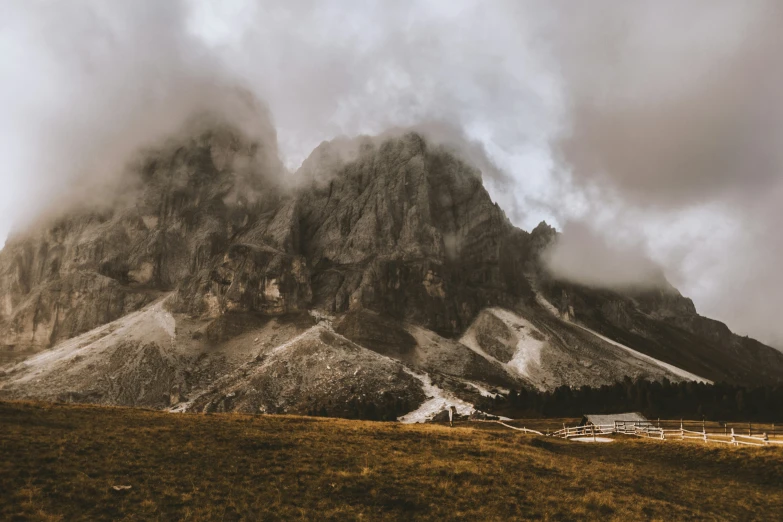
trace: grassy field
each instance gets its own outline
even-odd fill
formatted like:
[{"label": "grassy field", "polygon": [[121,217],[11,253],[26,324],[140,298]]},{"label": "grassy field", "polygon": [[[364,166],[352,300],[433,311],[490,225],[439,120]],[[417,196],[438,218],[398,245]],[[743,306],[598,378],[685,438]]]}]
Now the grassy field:
[{"label": "grassy field", "polygon": [[[188,415],[118,408],[0,402],[0,520],[262,520],[285,519],[326,520],[437,520],[465,517],[476,520],[541,519],[545,520],[604,519],[682,519],[773,520],[783,514],[783,448],[736,448],[687,442],[665,442],[630,438],[607,444],[584,444],[523,435],[495,425],[419,426],[286,416]],[[132,488],[115,492],[114,485],[128,485]],[[546,429],[547,422],[537,421],[536,427]]]}]

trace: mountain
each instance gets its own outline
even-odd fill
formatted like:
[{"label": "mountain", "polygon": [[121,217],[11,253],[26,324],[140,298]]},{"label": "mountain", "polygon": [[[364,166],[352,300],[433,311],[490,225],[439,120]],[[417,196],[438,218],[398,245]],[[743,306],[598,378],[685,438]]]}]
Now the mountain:
[{"label": "mountain", "polygon": [[692,303],[664,281],[653,288],[622,291],[588,288],[556,279],[541,261],[541,254],[558,234],[544,223],[529,233],[514,227],[484,189],[480,172],[460,158],[459,152],[411,132],[322,143],[292,177],[282,174],[273,140],[254,141],[226,123],[199,126],[143,154],[129,175],[139,178],[135,190],[111,196],[104,208],[75,210],[11,236],[0,254],[0,354],[0,398],[29,398],[142,406],[187,411],[284,412],[420,420],[450,404],[467,413],[477,398],[513,388],[600,385],[628,376],[655,379],[774,383],[783,379],[783,354],[756,341],[732,334],[724,324],[698,316]]}]

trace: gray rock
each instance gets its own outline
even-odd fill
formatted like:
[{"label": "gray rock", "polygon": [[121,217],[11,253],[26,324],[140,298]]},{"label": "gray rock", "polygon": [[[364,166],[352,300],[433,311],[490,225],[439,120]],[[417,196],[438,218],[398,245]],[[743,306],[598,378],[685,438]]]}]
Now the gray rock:
[{"label": "gray rock", "polygon": [[[414,372],[426,373],[446,392],[468,401],[483,386],[552,388],[561,384],[605,384],[622,377],[678,378],[662,367],[636,357],[580,327],[585,326],[633,349],[706,378],[746,384],[773,383],[783,378],[783,354],[756,341],[736,336],[722,323],[698,316],[692,302],[663,280],[656,289],[611,291],[572,285],[549,275],[538,257],[558,233],[543,222],[530,233],[515,228],[483,188],[481,173],[450,152],[413,133],[379,139],[339,140],[319,146],[292,179],[283,181],[272,143],[256,144],[228,126],[201,127],[146,153],[134,168],[139,185],[100,209],[79,209],[14,234],[0,253],[0,362],[8,362],[55,346],[56,357],[7,367],[0,376],[0,396],[181,408],[199,411],[291,412],[389,416],[401,408],[413,409],[427,398]],[[518,319],[505,323],[487,309],[511,310]],[[530,348],[524,372],[514,358]],[[540,302],[543,297],[556,308],[554,313]],[[383,403],[383,415],[373,406]]]}]

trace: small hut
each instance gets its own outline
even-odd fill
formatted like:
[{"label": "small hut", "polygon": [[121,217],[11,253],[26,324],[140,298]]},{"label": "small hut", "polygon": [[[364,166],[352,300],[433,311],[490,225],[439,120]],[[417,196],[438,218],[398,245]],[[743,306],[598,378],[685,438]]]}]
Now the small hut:
[{"label": "small hut", "polygon": [[644,417],[640,412],[631,412],[629,413],[595,414],[585,414],[580,422],[580,426],[598,426],[605,427],[613,427],[613,431],[622,433],[628,430],[633,430],[634,426],[647,426],[651,425],[650,421]]}]

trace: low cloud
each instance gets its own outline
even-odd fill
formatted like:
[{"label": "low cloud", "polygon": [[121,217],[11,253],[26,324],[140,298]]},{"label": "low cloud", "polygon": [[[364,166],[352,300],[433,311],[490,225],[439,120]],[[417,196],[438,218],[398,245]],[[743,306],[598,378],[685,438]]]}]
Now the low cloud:
[{"label": "low cloud", "polygon": [[[590,227],[605,231],[605,239],[619,233],[639,237],[638,251],[652,255],[696,302],[701,312],[728,322],[731,327],[771,342],[783,339],[783,328],[773,316],[783,289],[783,276],[778,266],[783,249],[779,225],[783,220],[783,66],[783,35],[779,28],[783,7],[779,2],[598,2],[561,9],[562,37],[552,40],[553,57],[562,67],[567,119],[562,133],[553,140],[553,150],[568,188],[588,198],[579,217]],[[706,208],[720,208],[720,215],[703,211],[702,222],[678,223],[676,216]],[[608,211],[618,217],[607,227],[603,215]],[[731,221],[729,233],[722,224],[727,219]]]},{"label": "low cloud", "polygon": [[660,285],[665,282],[661,268],[643,253],[643,245],[619,242],[610,242],[606,235],[598,233],[582,223],[576,222],[568,222],[552,244],[543,252],[542,257],[549,271],[558,278],[592,287],[620,289],[650,287]]},{"label": "low cloud", "polygon": [[8,111],[0,123],[0,150],[7,163],[3,173],[6,198],[0,197],[0,222],[6,224],[12,219],[17,230],[41,216],[83,204],[113,204],[109,196],[118,192],[117,187],[131,185],[126,166],[142,148],[155,147],[206,115],[230,122],[254,139],[264,142],[275,161],[279,161],[275,133],[267,108],[248,91],[241,88],[206,46],[187,31],[187,5],[182,1],[158,2],[153,0],[107,3],[96,1],[81,1],[58,4],[28,2],[4,3],[0,10],[0,18],[9,30],[4,36],[0,69],[4,78],[13,78],[0,89],[8,103]]}]

